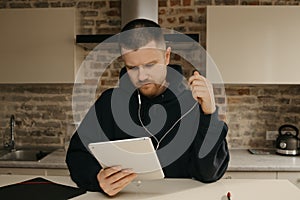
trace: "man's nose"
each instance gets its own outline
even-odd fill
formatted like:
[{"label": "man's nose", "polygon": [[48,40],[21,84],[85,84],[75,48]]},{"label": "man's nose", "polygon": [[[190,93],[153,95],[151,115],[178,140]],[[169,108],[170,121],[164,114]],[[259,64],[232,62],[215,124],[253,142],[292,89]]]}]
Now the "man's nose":
[{"label": "man's nose", "polygon": [[140,66],[139,69],[138,73],[138,77],[139,81],[143,81],[147,80],[148,77],[147,70],[145,70],[143,66]]}]

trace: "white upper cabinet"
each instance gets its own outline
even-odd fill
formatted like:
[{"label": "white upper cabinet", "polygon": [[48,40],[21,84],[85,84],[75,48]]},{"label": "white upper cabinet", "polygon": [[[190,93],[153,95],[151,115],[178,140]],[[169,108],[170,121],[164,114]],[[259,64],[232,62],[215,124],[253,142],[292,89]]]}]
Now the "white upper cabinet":
[{"label": "white upper cabinet", "polygon": [[74,59],[75,47],[74,43],[75,31],[75,13],[73,8],[56,8],[44,9],[0,9],[0,83],[70,83],[74,82]]},{"label": "white upper cabinet", "polygon": [[[294,6],[208,6],[207,13],[207,50],[212,59],[216,64],[225,83],[260,84],[300,84],[300,7]],[[207,70],[208,78],[211,72],[209,66]]]}]

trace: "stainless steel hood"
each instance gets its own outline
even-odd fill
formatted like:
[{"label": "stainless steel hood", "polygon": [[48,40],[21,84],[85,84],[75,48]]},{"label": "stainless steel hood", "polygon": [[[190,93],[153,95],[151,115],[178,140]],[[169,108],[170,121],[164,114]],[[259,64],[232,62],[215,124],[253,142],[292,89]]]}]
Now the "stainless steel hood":
[{"label": "stainless steel hood", "polygon": [[158,0],[121,0],[121,17],[122,27],[128,22],[134,19],[139,18],[143,18],[151,20],[157,23],[158,23]]},{"label": "stainless steel hood", "polygon": [[[121,0],[121,26],[123,27],[125,24],[134,19],[141,18],[149,19],[158,23],[158,0]],[[76,43],[98,43],[102,42],[113,35],[109,34],[94,34],[92,35],[76,35]],[[196,41],[199,42],[199,35],[197,34],[186,34],[190,37]],[[173,34],[166,34],[166,41],[172,41],[174,38]],[[180,42],[178,39],[175,41]]]},{"label": "stainless steel hood", "polygon": [[[121,0],[121,26],[122,28],[125,24],[134,19],[141,18],[149,19],[153,21],[158,22],[158,0]],[[113,35],[109,34],[93,34],[91,35],[76,35],[76,43],[98,43],[102,42]]]}]

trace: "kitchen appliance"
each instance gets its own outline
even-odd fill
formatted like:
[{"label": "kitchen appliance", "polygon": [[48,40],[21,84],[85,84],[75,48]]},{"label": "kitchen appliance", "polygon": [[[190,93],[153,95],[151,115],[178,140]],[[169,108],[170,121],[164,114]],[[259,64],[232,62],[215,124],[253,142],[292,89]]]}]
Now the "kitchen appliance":
[{"label": "kitchen appliance", "polygon": [[279,134],[276,140],[276,153],[283,155],[296,155],[300,154],[300,140],[298,136],[299,135],[299,131],[295,126],[287,124],[280,126],[279,130]]}]

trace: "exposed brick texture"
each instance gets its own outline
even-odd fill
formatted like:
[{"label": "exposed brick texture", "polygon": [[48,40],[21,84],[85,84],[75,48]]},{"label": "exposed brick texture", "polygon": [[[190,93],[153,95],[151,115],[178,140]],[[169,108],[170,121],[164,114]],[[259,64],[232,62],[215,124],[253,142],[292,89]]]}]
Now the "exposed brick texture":
[{"label": "exposed brick texture", "polygon": [[64,140],[66,132],[67,124],[72,121],[71,103],[72,84],[37,84],[5,85],[1,84],[0,87],[0,107],[2,108],[0,113],[1,137],[2,143],[8,139],[10,130],[9,127],[9,123],[10,115],[15,115],[16,123],[15,129],[16,137],[16,143],[17,147],[24,146],[42,146],[62,147],[64,144]]},{"label": "exposed brick texture", "polygon": [[[280,125],[287,123],[293,124],[300,128],[300,85],[225,85],[225,89],[221,86],[214,85],[214,91],[220,114],[220,118],[228,122],[229,129],[228,138],[229,146],[233,148],[264,147],[271,147],[274,143],[265,140],[265,131],[270,130],[277,130]],[[14,114],[16,118],[16,138],[17,146],[42,146],[63,147],[67,134],[69,125],[73,120],[72,109],[71,105],[73,84],[0,84],[0,145],[7,141],[9,133],[9,116]],[[29,8],[46,8],[73,7],[77,10],[78,34],[93,34],[97,33],[110,34],[118,33],[121,28],[121,0],[23,0],[2,0],[0,4],[0,9]],[[206,5],[299,5],[299,0],[284,1],[280,0],[164,0],[158,0],[159,6],[159,22],[162,27],[185,33],[195,33],[200,34],[200,43],[205,49],[206,43]],[[117,58],[110,66],[108,62],[99,62],[104,59],[99,55],[88,54],[91,50],[87,49],[86,56],[99,61],[92,64],[86,73],[85,86],[74,87],[76,94],[73,99],[78,103],[77,107],[81,112],[74,113],[75,119],[80,118],[90,105],[105,89],[116,86],[120,69],[122,65]],[[178,55],[172,53],[172,63],[181,64],[185,66],[183,73],[188,78],[193,68],[189,63]],[[91,97],[86,104],[87,98],[94,91],[95,95]],[[105,56],[115,53],[108,49]],[[201,69],[201,73],[205,74],[205,69]],[[103,78],[97,80],[101,74]]]},{"label": "exposed brick texture", "polygon": [[266,141],[265,138],[265,134],[267,130],[277,130],[282,125],[288,123],[293,124],[299,128],[300,126],[300,106],[299,102],[300,96],[300,85],[241,85],[243,86],[235,85],[226,85],[226,93],[228,102],[227,107],[227,117],[229,128],[229,142],[232,147],[272,147],[274,142]]}]

